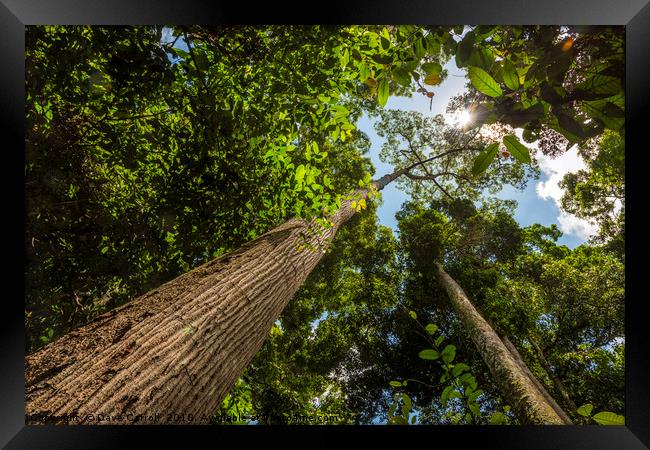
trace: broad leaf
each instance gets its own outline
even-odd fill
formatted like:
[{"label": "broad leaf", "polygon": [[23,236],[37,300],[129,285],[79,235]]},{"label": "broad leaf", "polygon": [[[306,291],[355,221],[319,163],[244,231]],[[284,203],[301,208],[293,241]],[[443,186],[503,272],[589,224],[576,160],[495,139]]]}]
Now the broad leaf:
[{"label": "broad leaf", "polygon": [[434,324],[427,324],[425,328],[428,334],[433,335],[438,330],[438,326]]},{"label": "broad leaf", "polygon": [[624,416],[618,415],[612,412],[603,411],[605,412],[600,412],[596,414],[591,418],[601,425],[625,425],[625,420]]},{"label": "broad leaf", "polygon": [[423,70],[428,74],[440,74],[442,70],[442,66],[438,63],[425,63],[423,64],[422,65],[422,70]]},{"label": "broad leaf", "polygon": [[502,90],[498,83],[486,72],[482,69],[471,65],[468,69],[468,77],[475,88],[479,91],[491,97],[498,97],[503,94]]},{"label": "broad leaf", "polygon": [[405,87],[409,87],[411,82],[411,78],[410,74],[406,69],[402,68],[397,68],[392,71],[392,78],[401,85]]},{"label": "broad leaf", "polygon": [[584,416],[585,417],[589,417],[593,408],[593,404],[586,404],[578,408],[576,412],[580,415]]},{"label": "broad leaf", "polygon": [[453,391],[454,387],[453,385],[448,385],[443,391],[441,395],[441,403],[444,409],[444,407],[446,407],[447,402],[452,391]]},{"label": "broad leaf", "polygon": [[459,376],[463,371],[469,369],[469,367],[467,364],[463,363],[457,363],[452,370],[452,375],[455,377]]},{"label": "broad leaf", "polygon": [[436,85],[440,84],[442,80],[440,76],[437,74],[433,73],[428,75],[424,78],[424,83],[428,85]]},{"label": "broad leaf", "polygon": [[504,62],[502,76],[503,74],[503,80],[507,87],[512,90],[518,90],[520,85],[519,81],[519,77],[515,68],[510,61],[507,60]]},{"label": "broad leaf", "polygon": [[422,359],[429,360],[435,360],[439,358],[441,354],[437,351],[432,349],[427,349],[419,352],[418,356]]},{"label": "broad leaf", "polygon": [[531,160],[530,153],[527,147],[520,143],[517,137],[513,135],[508,135],[503,138],[503,142],[506,147],[515,159],[522,163],[530,164]]},{"label": "broad leaf", "polygon": [[498,143],[491,144],[475,158],[472,170],[473,175],[478,175],[484,172],[497,155],[498,151]]},{"label": "broad leaf", "polygon": [[501,412],[494,412],[490,417],[489,421],[490,425],[500,425],[505,424],[506,420],[506,416]]},{"label": "broad leaf", "polygon": [[456,354],[456,348],[454,345],[450,344],[445,347],[441,353],[443,361],[447,363],[451,363],[453,360]]},{"label": "broad leaf", "polygon": [[389,93],[389,83],[386,77],[384,77],[379,81],[378,92],[378,102],[381,106],[385,106],[386,105]]}]

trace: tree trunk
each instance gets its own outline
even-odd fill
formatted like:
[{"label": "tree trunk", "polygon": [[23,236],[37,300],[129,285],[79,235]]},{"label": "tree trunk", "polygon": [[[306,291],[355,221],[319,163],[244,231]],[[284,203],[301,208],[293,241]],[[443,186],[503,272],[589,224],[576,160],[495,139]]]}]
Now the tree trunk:
[{"label": "tree trunk", "polygon": [[512,407],[520,422],[524,424],[552,424],[563,425],[564,422],[521,368],[499,337],[473,306],[462,289],[446,272],[440,263],[436,262],[438,278],[450,297],[452,305],[492,374],[495,381],[500,388],[506,400]]},{"label": "tree trunk", "polygon": [[[270,329],[292,297],[319,261],[338,228],[355,213],[347,200],[332,218],[335,227],[326,230],[304,220],[292,219],[234,251],[205,264],[114,310],[98,317],[90,323],[65,335],[26,357],[26,423],[81,423],[85,424],[164,423],[207,424],[230,389],[265,341]],[[397,171],[374,182],[374,187],[380,189],[401,174]],[[355,192],[365,199],[369,191],[360,189]]]},{"label": "tree trunk", "polygon": [[569,395],[563,384],[546,359],[542,350],[534,339],[528,338],[537,355],[540,363],[552,381],[556,389],[561,396],[565,404],[572,412],[576,412],[578,408]]},{"label": "tree trunk", "polygon": [[521,368],[535,385],[548,402],[553,408],[557,414],[561,417],[565,424],[572,425],[573,423],[570,418],[550,394],[544,386],[530,370],[514,345],[510,341],[507,336],[502,336],[502,341],[511,354],[515,359]]}]

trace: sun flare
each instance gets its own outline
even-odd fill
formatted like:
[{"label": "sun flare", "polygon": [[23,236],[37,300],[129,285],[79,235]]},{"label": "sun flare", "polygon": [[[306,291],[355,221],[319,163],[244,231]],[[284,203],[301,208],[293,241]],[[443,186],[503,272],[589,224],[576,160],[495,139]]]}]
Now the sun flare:
[{"label": "sun flare", "polygon": [[456,119],[456,121],[459,125],[464,126],[468,124],[469,124],[472,119],[470,112],[467,110],[462,110],[458,115]]}]

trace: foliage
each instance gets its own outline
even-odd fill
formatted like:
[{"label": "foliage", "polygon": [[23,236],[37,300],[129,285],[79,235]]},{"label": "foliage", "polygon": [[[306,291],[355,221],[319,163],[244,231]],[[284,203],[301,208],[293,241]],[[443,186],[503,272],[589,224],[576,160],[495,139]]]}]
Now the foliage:
[{"label": "foliage", "polygon": [[607,131],[599,140],[580,147],[580,154],[587,164],[587,168],[576,172],[566,174],[560,185],[565,191],[562,201],[562,209],[579,217],[596,221],[600,227],[599,242],[610,242],[609,247],[618,255],[622,257],[624,253],[624,213],[625,191],[625,145],[624,140],[619,134]]},{"label": "foliage", "polygon": [[591,404],[586,404],[577,409],[577,413],[580,415],[592,420],[597,423],[601,425],[624,425],[625,421],[624,417],[611,412],[603,411],[596,413],[592,415],[593,405]]},{"label": "foliage", "polygon": [[[418,355],[423,360],[438,360],[444,371],[436,388],[442,389],[440,396],[441,407],[448,409],[441,419],[452,424],[477,424],[488,423],[492,425],[506,424],[510,421],[505,414],[510,411],[510,406],[503,406],[503,412],[497,410],[488,417],[481,411],[478,401],[483,396],[483,390],[479,389],[475,377],[468,370],[469,366],[462,362],[455,361],[456,353],[456,347],[452,344],[444,345],[444,334],[432,339],[437,332],[438,326],[434,324],[428,324],[423,327],[417,320],[417,314],[410,310],[411,316],[426,333],[425,337],[432,348],[420,351]],[[417,416],[412,416],[409,422],[409,414],[412,404],[408,396],[402,392],[401,399],[404,403],[400,415],[395,412],[400,395],[395,393],[395,400],[388,413],[388,423],[405,425],[417,423]],[[407,386],[408,381],[418,381],[416,380],[406,380],[402,381],[391,381],[390,385],[394,387]],[[425,385],[430,386],[425,383],[419,382]]]},{"label": "foliage", "polygon": [[477,199],[483,191],[498,192],[505,183],[523,189],[527,180],[537,175],[537,167],[533,165],[527,150],[512,135],[503,138],[507,145],[514,146],[512,151],[514,159],[499,158],[498,164],[492,164],[488,156],[494,157],[494,142],[488,129],[486,134],[481,134],[482,127],[472,130],[463,130],[447,123],[442,115],[426,117],[419,112],[394,110],[383,110],[380,114],[380,120],[375,125],[376,133],[385,139],[380,151],[380,158],[398,169],[411,168],[397,183],[406,190],[414,200],[429,200],[445,196],[451,198],[461,197]]},{"label": "foliage", "polygon": [[477,94],[466,98],[473,109],[473,125],[504,123],[514,128],[522,128],[525,142],[540,140],[540,148],[544,153],[557,154],[576,144],[601,135],[606,129],[624,134],[624,51],[625,43],[623,27],[479,26],[468,28],[457,45],[455,60],[457,67],[467,67],[469,81]]}]

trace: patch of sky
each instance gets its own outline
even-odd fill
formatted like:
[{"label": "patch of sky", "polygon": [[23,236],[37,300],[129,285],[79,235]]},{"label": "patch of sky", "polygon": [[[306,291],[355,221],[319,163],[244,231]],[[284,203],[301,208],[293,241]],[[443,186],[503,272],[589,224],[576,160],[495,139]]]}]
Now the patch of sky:
[{"label": "patch of sky", "polygon": [[[574,148],[559,157],[552,159],[539,154],[537,156],[541,171],[540,179],[529,182],[523,191],[507,185],[497,194],[498,198],[517,200],[515,218],[522,227],[537,223],[547,226],[556,223],[563,234],[557,242],[570,248],[574,248],[586,242],[598,231],[594,225],[565,212],[560,209],[560,202],[563,192],[559,184],[565,173],[578,171],[586,166]],[[386,108],[420,112],[425,115],[446,114],[446,108],[451,98],[463,92],[467,83],[466,72],[457,67],[452,59],[444,67],[448,73],[447,79],[440,85],[433,88],[435,95],[432,103],[424,96],[415,93],[413,97],[389,97]],[[405,193],[398,189],[396,183],[391,183],[382,192],[382,201],[377,211],[380,223],[393,229],[397,233],[397,222],[394,215],[409,198]],[[364,114],[357,123],[358,129],[367,134],[371,143],[369,155],[376,169],[375,179],[394,171],[393,167],[381,161],[379,157],[382,140],[374,130],[372,119]]]}]

